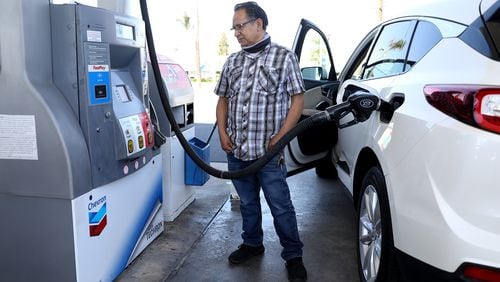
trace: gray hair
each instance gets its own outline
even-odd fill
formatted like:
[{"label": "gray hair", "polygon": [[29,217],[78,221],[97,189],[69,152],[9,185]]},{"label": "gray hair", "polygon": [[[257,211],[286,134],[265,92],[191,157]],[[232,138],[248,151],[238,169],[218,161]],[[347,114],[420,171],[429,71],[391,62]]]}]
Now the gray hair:
[{"label": "gray hair", "polygon": [[268,24],[268,20],[267,16],[265,12],[257,3],[252,1],[247,1],[249,2],[243,2],[235,5],[234,10],[234,12],[243,9],[245,10],[250,20],[251,19],[262,19],[263,23],[263,28],[265,31]]}]

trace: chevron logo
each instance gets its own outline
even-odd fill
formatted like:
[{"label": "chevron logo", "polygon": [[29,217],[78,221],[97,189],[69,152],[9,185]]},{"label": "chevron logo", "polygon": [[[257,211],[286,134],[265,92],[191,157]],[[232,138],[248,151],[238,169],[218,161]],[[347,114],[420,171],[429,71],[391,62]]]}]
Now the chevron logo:
[{"label": "chevron logo", "polygon": [[97,208],[98,205],[102,204],[98,211],[96,212],[89,211],[88,215],[89,217],[89,232],[91,237],[98,236],[102,233],[107,224],[107,215],[106,208],[105,195],[104,197],[97,201],[93,203],[89,204],[89,210],[91,210],[91,207],[96,208]]}]

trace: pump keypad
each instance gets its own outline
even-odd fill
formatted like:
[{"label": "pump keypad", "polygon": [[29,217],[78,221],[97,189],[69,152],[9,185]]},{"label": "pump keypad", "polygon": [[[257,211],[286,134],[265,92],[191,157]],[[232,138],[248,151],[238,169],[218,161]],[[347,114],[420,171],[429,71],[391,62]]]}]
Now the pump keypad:
[{"label": "pump keypad", "polygon": [[95,98],[99,99],[100,98],[105,98],[107,97],[106,86],[107,85],[95,85],[94,89],[95,97]]},{"label": "pump keypad", "polygon": [[145,143],[145,133],[142,126],[142,122],[141,117],[137,114],[119,119],[122,131],[123,139],[127,141],[126,147],[127,157],[128,157],[146,148]]}]

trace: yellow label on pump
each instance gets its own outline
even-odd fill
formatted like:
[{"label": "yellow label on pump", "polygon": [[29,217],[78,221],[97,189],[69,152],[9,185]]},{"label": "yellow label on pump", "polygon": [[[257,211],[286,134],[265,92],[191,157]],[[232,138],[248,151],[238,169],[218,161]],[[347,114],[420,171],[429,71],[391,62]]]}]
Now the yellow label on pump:
[{"label": "yellow label on pump", "polygon": [[133,140],[128,140],[128,152],[131,153],[134,151],[134,147]]},{"label": "yellow label on pump", "polygon": [[153,135],[149,132],[147,133],[148,137],[148,141],[150,145],[151,144],[154,142],[153,137]]},{"label": "yellow label on pump", "polygon": [[138,138],[139,147],[141,150],[144,146],[144,138],[141,134]]}]

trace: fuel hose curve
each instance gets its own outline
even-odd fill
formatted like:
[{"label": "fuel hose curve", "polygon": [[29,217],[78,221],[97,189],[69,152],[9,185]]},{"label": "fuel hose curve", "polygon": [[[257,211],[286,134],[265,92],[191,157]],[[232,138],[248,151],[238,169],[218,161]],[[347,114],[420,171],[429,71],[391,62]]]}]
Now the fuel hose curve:
[{"label": "fuel hose curve", "polygon": [[[290,142],[298,134],[311,127],[323,123],[337,121],[351,111],[351,104],[347,102],[330,107],[326,110],[315,114],[308,118],[301,121],[293,128],[289,131],[273,146],[264,155],[249,166],[244,169],[235,171],[222,171],[210,166],[201,159],[192,148],[183,135],[176,121],[171,109],[167,96],[167,92],[161,76],[154,44],[146,0],[140,0],[142,17],[145,23],[146,35],[148,49],[154,76],[159,92],[162,105],[168,119],[184,150],[199,167],[212,176],[223,179],[232,179],[239,178],[253,174],[260,170],[266,164]],[[378,108],[378,100],[374,102]],[[372,108],[369,113],[376,109]],[[374,95],[372,99],[377,99]]]}]

